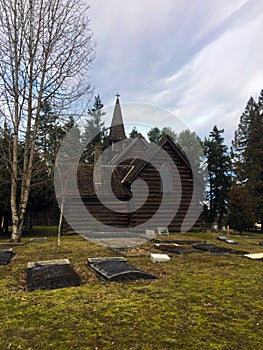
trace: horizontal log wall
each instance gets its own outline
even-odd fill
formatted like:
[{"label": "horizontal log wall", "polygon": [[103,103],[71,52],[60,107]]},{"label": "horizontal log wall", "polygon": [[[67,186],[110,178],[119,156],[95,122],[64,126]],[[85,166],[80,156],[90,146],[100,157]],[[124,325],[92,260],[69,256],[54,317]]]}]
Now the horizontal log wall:
[{"label": "horizontal log wall", "polygon": [[[147,164],[137,177],[142,179],[148,184],[149,192],[149,196],[144,204],[136,211],[129,202],[129,191],[125,191],[121,190],[120,193],[126,193],[126,195],[120,195],[117,199],[121,199],[114,211],[109,209],[99,201],[95,195],[86,195],[81,197],[90,214],[97,220],[98,224],[102,223],[111,227],[125,228],[132,227],[134,228],[151,220],[148,229],[156,229],[163,224],[157,219],[152,219],[155,214],[159,211],[163,220],[169,222],[169,228],[170,232],[180,232],[185,217],[192,199],[193,189],[193,179],[192,172],[180,155],[168,143],[164,145],[164,149],[170,156],[174,162],[178,170],[180,177],[181,186],[179,188],[179,182],[174,175],[172,181],[172,192],[168,193],[162,193],[161,188],[161,178],[158,172],[151,164]],[[85,218],[79,218],[79,212],[78,203],[74,201],[74,196],[65,208],[65,213],[69,213],[73,217],[74,225],[78,226],[82,231],[95,229],[94,224]],[[155,155],[155,162],[160,166],[165,164],[165,160],[160,152]],[[133,193],[133,198],[141,199],[144,195],[135,185]],[[69,234],[73,232],[72,228],[64,221],[64,233]],[[116,202],[112,198],[105,196],[103,199],[104,203],[112,203],[116,205]],[[164,195],[168,204],[161,210],[159,209]],[[200,221],[197,221],[193,227],[194,230],[200,229]],[[129,207],[130,213],[123,212]],[[196,217],[194,212],[191,217]],[[170,223],[170,214],[172,218]]]}]

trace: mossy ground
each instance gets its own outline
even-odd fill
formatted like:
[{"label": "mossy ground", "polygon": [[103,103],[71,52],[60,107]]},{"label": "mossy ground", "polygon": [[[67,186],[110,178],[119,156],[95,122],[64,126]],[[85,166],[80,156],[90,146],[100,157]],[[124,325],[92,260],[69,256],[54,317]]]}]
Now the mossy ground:
[{"label": "mossy ground", "polygon": [[[262,348],[263,336],[263,262],[250,260],[238,255],[212,255],[208,253],[198,253],[182,255],[169,254],[172,259],[167,263],[151,263],[149,256],[127,257],[128,261],[136,266],[156,275],[159,279],[147,281],[142,280],[125,283],[107,283],[100,280],[87,266],[87,257],[112,256],[117,255],[107,248],[85,241],[79,236],[62,237],[62,250],[57,253],[55,231],[51,231],[41,230],[33,231],[32,235],[48,236],[48,243],[30,243],[26,245],[14,247],[15,255],[9,265],[0,267],[0,349],[122,349],[144,349],[231,350],[258,350]],[[20,287],[29,261],[55,259],[68,258],[84,283],[79,287],[42,291],[26,292]],[[257,245],[262,236],[258,235],[258,240],[235,237],[239,244],[233,248],[256,252],[262,252],[263,248]],[[216,240],[216,234],[187,234],[169,236],[178,239],[200,239],[223,246],[232,247]],[[144,248],[154,250],[152,242],[148,242]],[[31,232],[22,239],[27,242]],[[0,242],[7,242],[7,239],[0,239]]]}]

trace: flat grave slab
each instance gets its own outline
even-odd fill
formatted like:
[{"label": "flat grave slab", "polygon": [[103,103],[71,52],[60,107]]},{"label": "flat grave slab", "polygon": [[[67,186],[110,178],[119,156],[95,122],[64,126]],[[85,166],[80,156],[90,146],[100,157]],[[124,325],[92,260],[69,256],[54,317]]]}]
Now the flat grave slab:
[{"label": "flat grave slab", "polygon": [[212,253],[226,253],[242,255],[247,254],[249,253],[246,251],[238,250],[230,248],[222,247],[217,246],[213,244],[195,244],[194,243],[193,248],[196,249],[209,252]]},{"label": "flat grave slab", "polygon": [[141,279],[156,279],[156,276],[149,274],[142,270],[138,269],[134,266],[129,264],[125,258],[121,257],[106,257],[102,258],[88,258],[88,265],[103,279],[109,282],[114,281],[118,282],[123,281],[127,281]]},{"label": "flat grave slab", "polygon": [[226,241],[229,239],[225,236],[217,236],[217,239],[221,241]]},{"label": "flat grave slab", "polygon": [[47,242],[48,238],[47,240],[47,237],[34,237],[36,238],[31,238],[30,241],[32,243],[40,243]]},{"label": "flat grave slab", "polygon": [[161,250],[164,251],[177,254],[186,254],[196,252],[198,252],[198,250],[186,248],[182,247],[175,243],[171,243],[171,244],[166,243],[162,244],[163,243],[158,243],[154,245],[156,248]]},{"label": "flat grave slab", "polygon": [[150,256],[151,252],[139,247],[130,247],[128,248],[112,248],[112,251],[117,254],[126,257],[145,256]]},{"label": "flat grave slab", "polygon": [[231,244],[238,244],[238,242],[234,240],[230,240],[229,239],[225,240],[226,243]]},{"label": "flat grave slab", "polygon": [[14,254],[13,249],[11,248],[9,249],[1,249],[0,252],[0,265],[7,265],[10,261]]},{"label": "flat grave slab", "polygon": [[169,235],[169,232],[168,227],[159,227],[157,228],[158,232],[158,235]]},{"label": "flat grave slab", "polygon": [[201,243],[206,243],[206,241],[198,240],[179,240],[181,239],[175,240],[166,240],[160,239],[162,240],[156,239],[154,241],[155,243],[168,244],[172,244],[185,245],[189,245],[187,244],[191,245]]},{"label": "flat grave slab", "polygon": [[245,258],[246,257],[253,260],[262,260],[263,262],[263,253],[256,253],[252,254],[245,254]]},{"label": "flat grave slab", "polygon": [[145,236],[148,238],[155,238],[156,234],[155,235],[155,230],[146,229],[145,232]]},{"label": "flat grave slab", "polygon": [[19,246],[23,246],[27,244],[28,244],[29,241],[25,241],[27,242],[13,243],[0,243],[0,249],[2,248],[6,248],[10,247],[8,248]]},{"label": "flat grave slab", "polygon": [[43,290],[48,289],[53,289],[69,287],[74,286],[79,286],[81,283],[81,279],[72,267],[68,259],[61,259],[59,260],[40,261],[34,262],[29,262],[28,265],[26,281],[26,290],[31,291],[39,289]]},{"label": "flat grave slab", "polygon": [[170,261],[170,257],[166,254],[153,254],[155,253],[151,254],[151,260],[154,262],[165,262]]}]

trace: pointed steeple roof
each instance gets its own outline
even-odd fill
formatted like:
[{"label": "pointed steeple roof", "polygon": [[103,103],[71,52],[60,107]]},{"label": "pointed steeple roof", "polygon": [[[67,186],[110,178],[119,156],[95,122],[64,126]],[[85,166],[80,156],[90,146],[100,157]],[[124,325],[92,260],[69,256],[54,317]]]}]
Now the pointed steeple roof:
[{"label": "pointed steeple roof", "polygon": [[111,143],[114,143],[119,141],[124,140],[127,138],[125,132],[123,121],[120,104],[119,99],[120,95],[118,94],[116,94],[116,101],[113,116],[110,130],[109,139]]}]

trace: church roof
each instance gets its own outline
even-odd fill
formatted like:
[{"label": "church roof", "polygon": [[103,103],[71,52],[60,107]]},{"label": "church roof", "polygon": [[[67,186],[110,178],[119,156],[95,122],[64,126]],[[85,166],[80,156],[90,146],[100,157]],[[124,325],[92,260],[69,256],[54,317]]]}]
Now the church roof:
[{"label": "church roof", "polygon": [[117,97],[114,110],[113,117],[110,129],[109,139],[111,143],[112,143],[124,140],[126,139],[126,136],[123,121],[122,115],[119,98],[120,95],[118,94],[117,93]]},{"label": "church roof", "polygon": [[162,139],[157,143],[158,147],[154,147],[150,144],[148,149],[147,150],[144,155],[144,159],[148,159],[147,160],[143,160],[138,157],[134,158],[134,159],[130,164],[132,167],[126,175],[122,180],[122,183],[132,183],[132,182],[138,175],[143,169],[146,165],[150,163],[152,158],[158,153],[160,148],[164,148],[165,144],[169,144],[169,145],[179,157],[188,169],[192,171],[191,166],[186,156],[179,147],[175,144],[173,140],[169,135],[166,135],[162,137]]},{"label": "church roof", "polygon": [[107,163],[110,164],[118,164],[122,162],[122,160],[127,158],[128,155],[131,159],[137,156],[142,152],[145,151],[149,148],[149,144],[141,134],[139,134],[136,138],[130,139],[127,140],[127,144],[125,148],[119,153],[118,153]]}]

